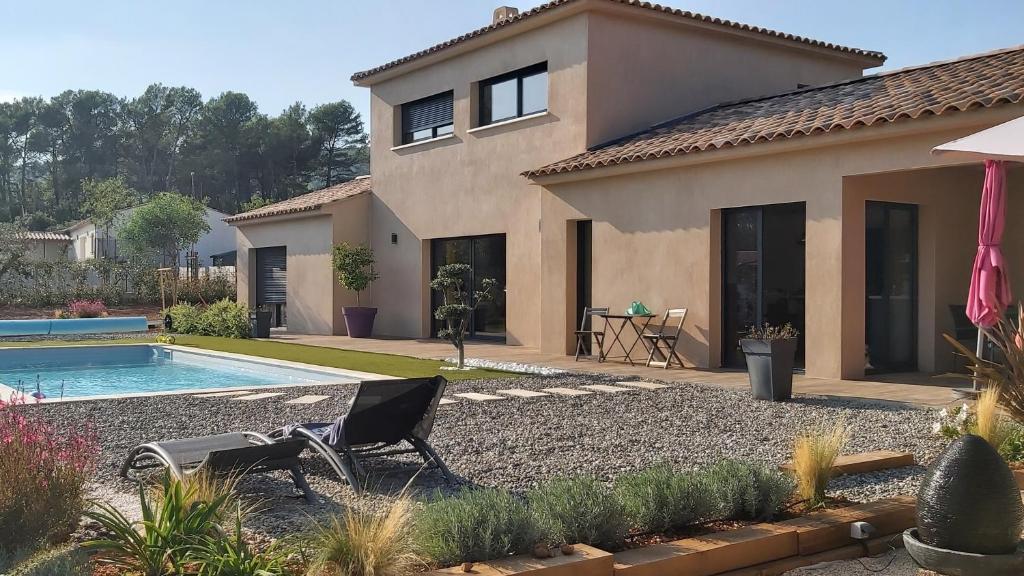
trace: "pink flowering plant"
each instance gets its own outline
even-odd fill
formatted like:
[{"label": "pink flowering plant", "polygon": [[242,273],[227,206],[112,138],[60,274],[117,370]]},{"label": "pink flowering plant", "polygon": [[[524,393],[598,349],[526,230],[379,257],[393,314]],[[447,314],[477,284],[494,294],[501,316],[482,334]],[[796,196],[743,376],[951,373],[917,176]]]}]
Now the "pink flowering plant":
[{"label": "pink flowering plant", "polygon": [[0,401],[0,535],[0,555],[60,542],[68,537],[77,526],[84,508],[84,483],[92,476],[98,453],[98,444],[95,434],[90,431],[65,431],[43,421],[22,400]]},{"label": "pink flowering plant", "polygon": [[101,300],[86,300],[74,300],[69,303],[68,308],[68,313],[71,318],[98,318],[108,316],[107,308]]}]

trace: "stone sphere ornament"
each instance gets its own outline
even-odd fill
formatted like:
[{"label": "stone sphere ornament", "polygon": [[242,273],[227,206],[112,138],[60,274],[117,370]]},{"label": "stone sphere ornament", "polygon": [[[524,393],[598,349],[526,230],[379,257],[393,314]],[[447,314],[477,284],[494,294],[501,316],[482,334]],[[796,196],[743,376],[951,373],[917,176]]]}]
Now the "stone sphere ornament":
[{"label": "stone sphere ornament", "polygon": [[976,435],[964,435],[953,442],[927,471],[919,490],[917,504],[917,538],[929,547],[973,554],[990,555],[1014,554],[1020,542],[1024,523],[1024,503],[1012,473],[1004,460],[988,442]]}]

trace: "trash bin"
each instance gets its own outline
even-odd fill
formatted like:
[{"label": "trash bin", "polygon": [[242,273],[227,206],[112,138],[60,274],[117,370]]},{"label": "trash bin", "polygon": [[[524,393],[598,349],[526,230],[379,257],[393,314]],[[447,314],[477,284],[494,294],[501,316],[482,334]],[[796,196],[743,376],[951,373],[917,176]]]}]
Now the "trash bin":
[{"label": "trash bin", "polygon": [[270,338],[270,332],[272,312],[268,310],[257,309],[252,311],[250,315],[251,327],[251,336],[254,338]]}]

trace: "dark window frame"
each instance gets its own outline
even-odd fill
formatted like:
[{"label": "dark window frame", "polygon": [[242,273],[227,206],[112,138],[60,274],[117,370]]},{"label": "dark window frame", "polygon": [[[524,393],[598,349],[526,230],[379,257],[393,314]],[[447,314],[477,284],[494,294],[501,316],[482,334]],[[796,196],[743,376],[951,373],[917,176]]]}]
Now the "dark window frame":
[{"label": "dark window frame", "polygon": [[[479,105],[478,116],[478,126],[482,127],[523,117],[528,115],[544,113],[548,111],[548,93],[545,94],[545,107],[540,110],[536,110],[523,114],[523,79],[542,73],[548,74],[548,63],[545,61],[480,81],[477,92]],[[484,91],[488,88],[512,79],[516,79],[516,115],[499,118],[488,118],[488,111],[484,104]]]},{"label": "dark window frame", "polygon": [[[441,136],[454,133],[454,90],[450,90],[406,103],[401,105],[401,144],[407,144],[421,142],[437,138]],[[451,108],[449,122],[414,129],[410,125],[410,111],[413,106],[431,103],[438,100],[447,100]],[[414,133],[430,130],[430,136],[415,138]],[[439,133],[440,129],[445,131]]]}]

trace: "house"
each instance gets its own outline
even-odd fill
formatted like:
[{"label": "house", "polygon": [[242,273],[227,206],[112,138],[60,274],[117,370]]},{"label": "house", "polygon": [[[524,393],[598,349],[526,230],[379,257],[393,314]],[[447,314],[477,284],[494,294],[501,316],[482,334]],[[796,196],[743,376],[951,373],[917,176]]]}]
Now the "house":
[{"label": "house", "polygon": [[[945,371],[954,362],[941,334],[952,331],[958,304],[964,302],[976,241],[982,169],[929,154],[933,146],[1024,114],[1024,47],[871,75],[863,72],[886,61],[882,53],[846,47],[633,0],[555,0],[522,13],[499,7],[490,25],[351,77],[371,91],[371,179],[349,184],[360,192],[322,191],[292,199],[281,211],[246,213],[227,219],[239,229],[239,299],[258,302],[264,282],[285,284],[289,331],[343,334],[338,307],[352,300],[329,280],[329,245],[343,239],[372,245],[380,277],[368,294],[378,310],[377,334],[426,338],[435,333],[429,280],[438,266],[455,260],[472,265],[474,278],[495,277],[505,290],[475,317],[471,335],[563,354],[573,350],[582,307],[595,304],[621,310],[637,299],[656,311],[679,307],[690,309],[679,349],[689,364],[704,367],[742,365],[737,340],[750,324],[790,322],[801,331],[799,361],[809,376],[859,378],[866,372]],[[287,256],[287,271],[261,268],[256,254],[272,248]],[[1024,210],[1022,171],[1010,171],[1010,211]],[[1007,253],[1024,253],[1024,228],[1010,226],[1005,239]],[[1013,270],[1015,284],[1024,286],[1024,270]]]},{"label": "house", "polygon": [[[117,240],[117,230],[127,219],[135,208],[127,208],[118,213],[109,229],[100,228],[88,218],[74,224],[63,232],[69,237],[68,258],[74,261],[81,261],[96,258],[109,258],[118,259],[122,253]],[[210,230],[202,236],[198,242],[187,250],[183,250],[179,255],[179,265],[186,266],[188,253],[195,252],[198,256],[196,265],[201,267],[213,265],[213,256],[235,250],[235,232],[224,220],[229,215],[206,206],[204,218]]]}]

